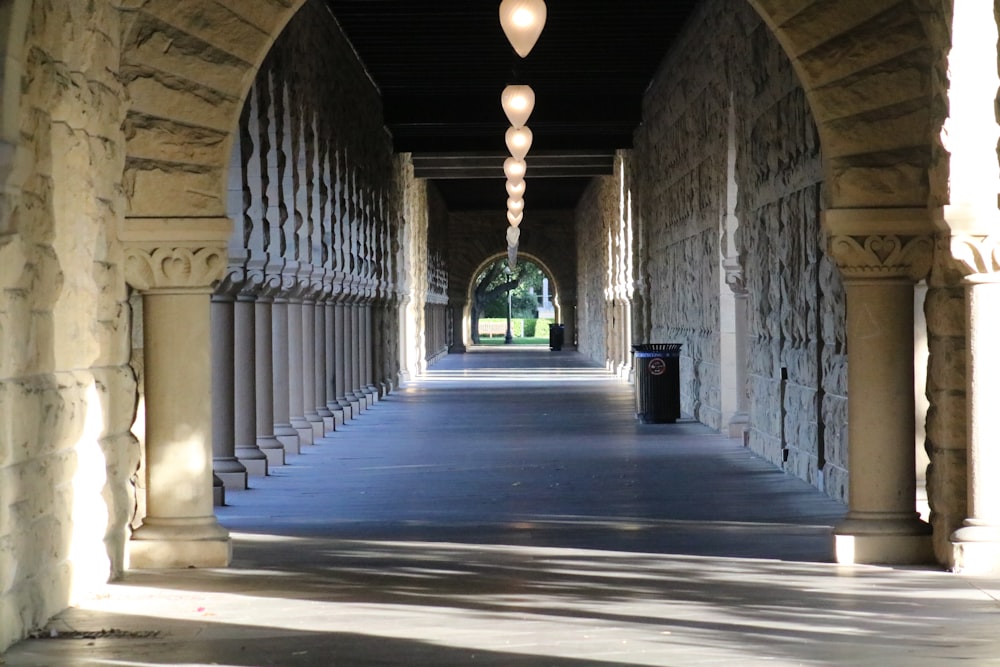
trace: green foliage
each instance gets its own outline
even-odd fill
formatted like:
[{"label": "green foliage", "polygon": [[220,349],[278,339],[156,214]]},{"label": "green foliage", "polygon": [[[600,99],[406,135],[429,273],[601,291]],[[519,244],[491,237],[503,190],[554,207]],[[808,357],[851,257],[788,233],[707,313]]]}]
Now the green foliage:
[{"label": "green foliage", "polygon": [[533,337],[540,338],[544,338],[548,341],[549,331],[549,325],[553,323],[552,320],[545,318],[540,318],[533,321]]},{"label": "green foliage", "polygon": [[532,319],[536,317],[544,274],[537,265],[529,261],[521,261],[512,272],[506,274],[506,259],[501,259],[488,266],[476,277],[477,293],[484,295],[484,301],[481,305],[480,317],[507,317],[507,291],[503,286],[512,282],[517,283],[510,291],[511,317]]}]

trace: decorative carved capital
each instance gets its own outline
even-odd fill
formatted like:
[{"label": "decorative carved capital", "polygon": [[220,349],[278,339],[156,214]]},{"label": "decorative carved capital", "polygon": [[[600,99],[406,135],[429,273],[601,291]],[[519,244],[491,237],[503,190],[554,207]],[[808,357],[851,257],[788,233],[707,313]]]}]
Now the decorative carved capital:
[{"label": "decorative carved capital", "polygon": [[952,258],[962,272],[968,275],[985,274],[1000,274],[1000,236],[981,236],[957,235],[950,238],[950,249]]},{"label": "decorative carved capital", "polygon": [[885,235],[853,236],[838,235],[830,238],[829,251],[845,278],[850,279],[906,278],[915,281],[919,280],[926,276],[931,266],[933,255],[933,239],[929,236],[907,236]]},{"label": "decorative carved capital", "polygon": [[228,262],[228,254],[225,246],[197,247],[164,247],[150,248],[128,245],[125,249],[125,272],[127,282],[137,289],[145,291],[159,289],[183,288],[181,289],[210,288],[225,275]]},{"label": "decorative carved capital", "polygon": [[736,296],[745,296],[749,293],[746,287],[744,274],[737,258],[731,258],[724,261],[723,265],[725,272],[725,279],[727,285]]}]

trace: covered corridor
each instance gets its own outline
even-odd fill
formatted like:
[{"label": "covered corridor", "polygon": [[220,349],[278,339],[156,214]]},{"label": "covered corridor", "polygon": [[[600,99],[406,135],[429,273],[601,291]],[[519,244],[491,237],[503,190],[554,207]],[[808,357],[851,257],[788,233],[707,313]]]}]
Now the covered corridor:
[{"label": "covered corridor", "polygon": [[844,506],[756,457],[739,443],[690,420],[671,425],[640,425],[634,418],[631,388],[577,353],[510,347],[449,356],[338,431],[316,441],[245,491],[230,493],[217,515],[234,539],[233,567],[169,572],[134,571],[55,618],[46,629],[65,639],[29,639],[5,654],[6,666],[277,665],[881,665],[1000,664],[995,619],[1000,580],[957,576],[926,568],[840,566],[830,563],[831,526],[844,515]]}]

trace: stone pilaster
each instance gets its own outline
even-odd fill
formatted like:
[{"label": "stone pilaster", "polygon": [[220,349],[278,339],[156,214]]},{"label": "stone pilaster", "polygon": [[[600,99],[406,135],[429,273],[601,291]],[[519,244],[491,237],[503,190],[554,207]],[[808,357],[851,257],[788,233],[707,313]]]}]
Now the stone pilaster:
[{"label": "stone pilaster", "polygon": [[960,528],[950,535],[954,550],[952,568],[968,574],[983,574],[1000,572],[1000,484],[1000,449],[996,436],[997,423],[994,419],[1000,390],[1000,348],[997,344],[997,333],[1000,329],[1000,236],[982,236],[958,235],[951,238],[951,254],[968,274],[964,280],[966,297],[966,328],[967,484],[967,517]]},{"label": "stone pilaster", "polygon": [[749,401],[747,389],[748,376],[747,369],[747,337],[748,331],[747,312],[748,294],[742,270],[736,258],[725,263],[726,283],[732,292],[734,297],[735,378],[736,392],[736,411],[727,423],[730,437],[742,437],[749,425]]},{"label": "stone pilaster", "polygon": [[132,535],[129,550],[131,568],[223,567],[230,563],[232,546],[228,532],[219,525],[213,513],[210,300],[213,283],[221,279],[227,264],[226,240],[231,224],[227,218],[213,219],[127,220],[119,236],[125,244],[126,280],[142,293],[146,418],[146,516]]},{"label": "stone pilaster", "polygon": [[930,268],[933,246],[932,236],[907,231],[924,229],[920,226],[897,225],[901,234],[864,234],[863,220],[853,216],[850,225],[828,214],[827,229],[832,232],[829,248],[843,275],[847,298],[849,511],[845,519],[834,528],[835,556],[840,563],[925,563],[934,560],[930,526],[921,520],[916,510],[916,489],[914,440],[913,353],[913,286]]}]

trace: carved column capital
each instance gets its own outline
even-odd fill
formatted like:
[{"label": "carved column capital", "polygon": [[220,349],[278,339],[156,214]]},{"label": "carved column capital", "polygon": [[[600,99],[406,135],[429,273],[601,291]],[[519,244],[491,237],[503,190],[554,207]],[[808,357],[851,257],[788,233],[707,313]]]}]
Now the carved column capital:
[{"label": "carved column capital", "polygon": [[125,269],[126,281],[137,289],[145,291],[161,289],[208,289],[224,277],[228,259],[227,249],[223,246],[190,247],[182,246],[171,246],[151,248],[129,245],[125,249]]},{"label": "carved column capital", "polygon": [[725,272],[725,280],[727,285],[736,296],[745,296],[749,293],[746,287],[745,277],[738,259],[738,258],[726,258],[723,263],[723,267]]},{"label": "carved column capital", "polygon": [[965,235],[955,235],[950,238],[950,250],[953,261],[961,272],[967,276],[967,280],[973,280],[977,282],[1000,282],[1000,235],[981,236]]},{"label": "carved column capital", "polygon": [[885,279],[905,279],[917,281],[925,277],[930,269],[933,257],[933,239],[930,235],[901,236],[890,234],[874,234],[865,236],[841,235],[830,236],[829,251],[846,280]]}]

